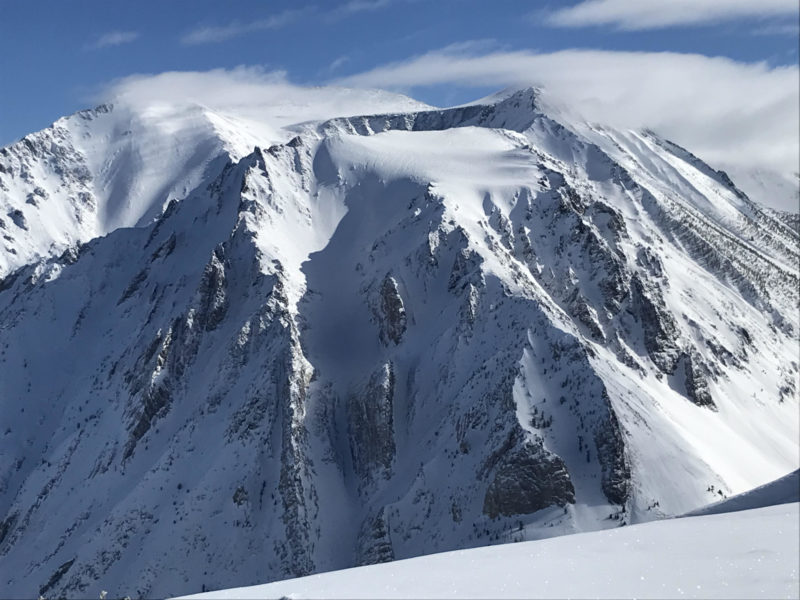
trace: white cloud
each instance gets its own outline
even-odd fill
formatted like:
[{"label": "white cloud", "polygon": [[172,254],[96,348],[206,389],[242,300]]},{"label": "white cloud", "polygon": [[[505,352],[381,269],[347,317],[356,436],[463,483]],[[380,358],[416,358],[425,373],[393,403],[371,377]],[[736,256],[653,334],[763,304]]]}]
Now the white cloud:
[{"label": "white cloud", "polygon": [[768,17],[787,16],[797,17],[799,8],[797,0],[584,0],[576,5],[559,9],[545,16],[546,21],[554,25],[568,27],[578,27],[598,25],[611,25],[628,30],[661,28],[679,25],[695,25],[747,18],[763,19]]},{"label": "white cloud", "polygon": [[467,44],[453,46],[336,80],[337,84],[412,91],[416,88],[440,85],[460,86],[464,88],[536,85],[543,87],[552,101],[591,121],[626,128],[650,128],[686,147],[718,168],[728,168],[734,171],[751,168],[776,171],[787,175],[797,171],[800,158],[800,116],[797,108],[800,103],[800,79],[797,66],[771,67],[764,63],[741,63],[725,58],[712,58],[695,54],[571,50],[549,53],[536,53],[525,51],[485,51],[483,42],[474,46]]},{"label": "white cloud", "polygon": [[243,103],[257,103],[266,96],[272,97],[294,87],[287,80],[285,72],[279,71],[266,71],[260,67],[251,67],[241,66],[230,70],[218,69],[203,72],[191,71],[175,71],[156,74],[142,74],[129,76],[115,80],[104,86],[93,100],[98,101],[122,102],[129,105],[141,107],[159,103],[176,105],[199,104],[214,108],[236,106]]},{"label": "white cloud", "polygon": [[188,106],[202,106],[212,111],[248,125],[249,133],[260,136],[256,142],[263,145],[276,142],[283,135],[277,133],[282,127],[306,121],[327,119],[338,116],[417,110],[427,107],[398,94],[330,86],[324,87],[306,87],[290,83],[283,71],[266,71],[262,68],[241,66],[231,70],[219,69],[201,72],[190,71],[161,73],[156,75],[134,75],[111,82],[95,96],[93,100],[131,108],[141,114],[188,114],[183,110]]},{"label": "white cloud", "polygon": [[289,25],[311,10],[310,8],[287,10],[269,17],[248,22],[234,21],[225,25],[199,27],[184,35],[180,41],[185,45],[190,45],[220,42],[254,32],[278,29]]},{"label": "white cloud", "polygon": [[139,37],[139,33],[134,31],[112,31],[99,36],[95,41],[88,45],[88,48],[93,49],[100,49],[102,48],[116,46],[133,42]]}]

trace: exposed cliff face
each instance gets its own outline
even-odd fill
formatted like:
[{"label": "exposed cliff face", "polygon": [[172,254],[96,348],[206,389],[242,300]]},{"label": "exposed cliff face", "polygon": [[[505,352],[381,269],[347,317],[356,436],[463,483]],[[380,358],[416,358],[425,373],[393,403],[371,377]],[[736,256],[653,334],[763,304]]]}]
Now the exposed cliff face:
[{"label": "exposed cliff face", "polygon": [[542,447],[524,444],[516,449],[501,447],[503,451],[493,477],[487,489],[484,499],[483,512],[490,517],[527,515],[552,506],[562,506],[575,503],[574,487],[569,479],[569,474],[562,460]]},{"label": "exposed cliff face", "polygon": [[381,324],[381,330],[380,334],[382,341],[386,344],[390,343],[399,344],[406,330],[407,324],[406,314],[403,301],[400,295],[397,283],[394,278],[387,275],[381,284],[380,290],[379,309],[376,311]]},{"label": "exposed cliff face", "polygon": [[395,436],[393,421],[395,387],[396,383],[392,365],[388,363],[379,368],[370,378],[362,392],[351,395],[347,406],[348,424],[351,454],[354,469],[364,486],[368,486],[375,477],[386,479],[390,478],[396,449],[394,440]]},{"label": "exposed cliff face", "polygon": [[[0,557],[9,567],[0,589],[6,595],[87,596],[97,585],[115,595],[166,595],[239,585],[509,539],[521,527],[534,537],[619,525],[684,511],[725,494],[797,467],[798,235],[694,157],[654,136],[559,123],[540,110],[537,94],[529,89],[488,106],[337,119],[295,127],[284,143],[198,162],[190,177],[178,168],[167,187],[190,186],[184,198],[141,220],[167,197],[139,189],[144,210],[135,227],[52,235],[57,251],[39,252],[31,245],[0,284]],[[38,148],[13,147],[0,157],[0,182],[25,180],[36,208],[45,212],[52,151]],[[64,137],[56,161],[68,187],[90,186],[97,176],[86,153],[70,158],[72,122],[63,123]],[[4,227],[41,233],[38,222],[23,211],[28,230],[2,215]],[[16,208],[21,188],[6,182],[4,199]],[[223,151],[227,141],[216,136],[203,147]],[[107,201],[95,194],[94,212],[105,214]],[[87,128],[108,112],[80,121]]]}]

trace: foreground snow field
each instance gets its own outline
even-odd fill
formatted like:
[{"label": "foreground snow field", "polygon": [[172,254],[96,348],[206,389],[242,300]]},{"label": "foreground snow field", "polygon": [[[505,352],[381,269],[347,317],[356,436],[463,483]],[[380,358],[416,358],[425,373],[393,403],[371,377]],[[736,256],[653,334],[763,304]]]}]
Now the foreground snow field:
[{"label": "foreground snow field", "polygon": [[798,502],[782,505],[723,514],[665,520],[615,529],[536,541],[457,551],[321,574],[259,586],[233,589],[191,596],[204,599],[293,598],[619,598],[798,598],[798,583]]}]

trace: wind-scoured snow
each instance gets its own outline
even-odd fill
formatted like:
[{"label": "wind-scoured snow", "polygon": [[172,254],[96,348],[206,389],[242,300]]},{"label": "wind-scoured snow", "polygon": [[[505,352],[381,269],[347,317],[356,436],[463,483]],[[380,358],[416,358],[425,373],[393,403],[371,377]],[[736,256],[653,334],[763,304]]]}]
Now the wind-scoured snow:
[{"label": "wind-scoured snow", "polygon": [[651,132],[618,131],[575,121],[540,103],[540,92],[528,88],[489,101],[438,111],[392,95],[362,92],[366,115],[355,115],[322,89],[308,95],[309,107],[270,103],[258,120],[252,110],[134,102],[77,114],[0,152],[2,271],[0,286],[0,596],[84,597],[104,588],[113,596],[166,596],[252,584],[431,553],[604,529],[680,515],[798,469],[798,232],[744,195],[727,176]]}]

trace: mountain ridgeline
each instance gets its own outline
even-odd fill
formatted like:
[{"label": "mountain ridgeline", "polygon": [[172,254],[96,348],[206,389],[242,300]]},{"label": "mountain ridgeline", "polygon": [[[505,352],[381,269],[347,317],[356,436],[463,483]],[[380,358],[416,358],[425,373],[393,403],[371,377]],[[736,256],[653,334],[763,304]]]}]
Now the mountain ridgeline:
[{"label": "mountain ridgeline", "polygon": [[261,142],[229,116],[193,106],[158,116],[110,105],[78,113],[0,150],[0,548],[1,596],[87,597],[105,588],[113,596],[162,596],[250,584],[453,549],[612,527],[683,513],[797,469],[799,233],[688,151],[649,132],[620,131],[580,122],[546,106],[537,90],[525,89],[462,107],[331,118],[281,126],[279,137]]}]

